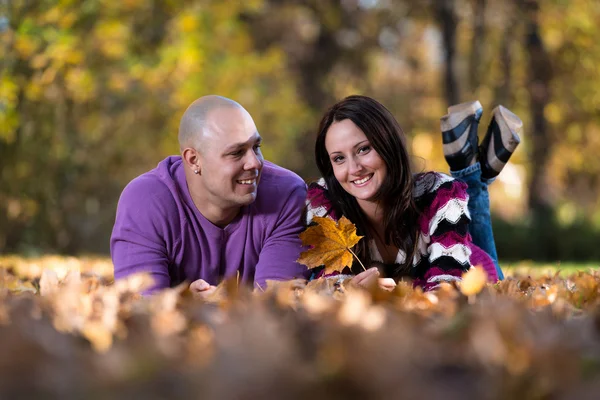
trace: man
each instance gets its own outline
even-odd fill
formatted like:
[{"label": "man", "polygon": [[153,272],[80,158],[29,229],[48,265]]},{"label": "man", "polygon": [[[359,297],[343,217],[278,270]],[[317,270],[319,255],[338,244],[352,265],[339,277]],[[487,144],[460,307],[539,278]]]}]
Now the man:
[{"label": "man", "polygon": [[189,289],[201,297],[210,294],[222,279],[239,276],[240,282],[253,282],[255,287],[265,289],[267,280],[282,280],[306,277],[307,268],[295,262],[302,248],[298,235],[303,230],[302,215],[306,194],[306,185],[298,175],[264,160],[260,148],[262,140],[250,114],[235,101],[218,96],[206,96],[192,102],[180,120],[179,137],[181,156],[171,156],[160,162],[156,168],[136,178],[127,185],[120,198],[111,239],[111,254],[117,280],[135,272],[149,272],[156,282],[153,290],[174,286],[185,280],[192,282]]}]

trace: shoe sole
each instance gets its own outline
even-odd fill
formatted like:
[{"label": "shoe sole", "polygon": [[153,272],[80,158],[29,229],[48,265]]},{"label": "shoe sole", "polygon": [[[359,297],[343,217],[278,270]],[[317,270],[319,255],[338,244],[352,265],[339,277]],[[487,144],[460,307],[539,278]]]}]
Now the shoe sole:
[{"label": "shoe sole", "polygon": [[500,132],[499,135],[492,131],[492,137],[489,141],[487,153],[487,162],[489,166],[498,173],[503,169],[513,152],[520,143],[520,137],[519,135],[522,131],[523,124],[520,118],[503,106],[498,106],[492,112],[493,118],[491,123],[496,123]]},{"label": "shoe sole", "polygon": [[[463,134],[457,138],[444,133],[447,132],[451,132],[467,119],[470,116],[482,111],[482,107],[479,101],[472,101],[454,105],[448,108],[448,114],[440,118],[440,125],[443,136],[443,140],[444,154],[448,154],[450,158],[454,154],[459,153],[466,143],[469,138],[469,134]],[[470,126],[466,126],[464,130],[460,131],[467,132],[470,128]]]},{"label": "shoe sole", "polygon": [[448,114],[444,115],[440,120],[442,132],[452,130],[457,126],[466,118],[470,115],[475,114],[479,109],[483,109],[479,101],[473,101],[471,102],[467,102],[451,106],[448,109]]}]

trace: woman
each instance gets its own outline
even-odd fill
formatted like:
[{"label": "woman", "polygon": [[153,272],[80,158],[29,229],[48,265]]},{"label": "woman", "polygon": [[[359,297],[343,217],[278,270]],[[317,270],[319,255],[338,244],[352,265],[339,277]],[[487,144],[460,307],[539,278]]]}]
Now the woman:
[{"label": "woman", "polygon": [[441,125],[444,155],[450,167],[452,176],[462,180],[468,185],[469,207],[471,218],[469,229],[474,243],[485,251],[492,257],[500,280],[504,278],[502,271],[499,265],[491,224],[489,205],[489,197],[487,187],[501,171],[520,142],[519,133],[522,128],[522,121],[514,114],[502,106],[496,107],[492,112],[492,118],[482,144],[478,146],[477,128],[483,111],[480,102],[474,101],[449,107],[448,114],[441,118]]},{"label": "woman", "polygon": [[[380,281],[382,287],[390,289],[399,278],[409,277],[426,291],[434,288],[444,281],[460,280],[460,276],[473,265],[481,265],[486,271],[491,282],[498,280],[498,273],[491,256],[474,243],[469,230],[470,214],[477,214],[477,220],[488,228],[480,230],[478,240],[495,253],[493,238],[489,221],[489,203],[486,185],[499,171],[499,160],[507,160],[505,153],[499,152],[498,135],[506,134],[506,129],[492,128],[502,124],[492,123],[480,151],[477,145],[477,124],[481,115],[477,102],[451,107],[448,115],[442,119],[444,134],[444,152],[454,174],[468,181],[476,202],[471,202],[475,209],[468,211],[467,184],[443,174],[432,172],[413,175],[402,129],[389,111],[377,101],[365,96],[350,96],[333,106],[322,118],[315,147],[316,163],[323,177],[319,182],[310,185],[307,203],[307,223],[315,216],[327,216],[337,220],[343,215],[356,225],[358,234],[365,237],[356,247],[355,252],[364,264],[374,267],[364,272],[355,262],[350,272],[356,274],[353,283],[364,284],[378,277],[388,278]],[[486,181],[476,180],[483,171],[486,175]],[[495,110],[493,121],[504,116]],[[518,141],[514,146],[502,147],[511,154]]]}]

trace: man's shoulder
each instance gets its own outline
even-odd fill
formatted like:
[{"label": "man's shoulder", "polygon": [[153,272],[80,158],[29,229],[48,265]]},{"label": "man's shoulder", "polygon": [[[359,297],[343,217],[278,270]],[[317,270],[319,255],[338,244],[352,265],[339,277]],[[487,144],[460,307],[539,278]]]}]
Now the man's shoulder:
[{"label": "man's shoulder", "polygon": [[163,193],[167,193],[169,190],[163,181],[151,170],[132,179],[123,189],[122,196],[129,196],[141,199],[146,199],[150,197],[154,197]]},{"label": "man's shoulder", "polygon": [[175,201],[176,183],[174,178],[171,174],[170,168],[173,167],[171,156],[158,164],[155,168],[140,175],[131,180],[124,188],[119,201],[120,206],[131,206],[136,208],[155,207],[157,203],[171,203]]},{"label": "man's shoulder", "polygon": [[[303,179],[293,171],[286,169],[271,162],[265,161],[263,167],[261,174],[261,179],[259,185],[259,192],[258,196],[277,196],[277,197],[297,191],[301,189],[304,190],[304,196],[306,191],[306,185]],[[274,200],[274,197],[269,200]]]},{"label": "man's shoulder", "polygon": [[306,197],[306,183],[296,173],[276,165],[270,162],[265,162],[261,174],[257,197],[252,207],[257,214],[268,215],[278,215],[282,213],[290,212],[290,210],[296,210],[300,213],[302,211]]},{"label": "man's shoulder", "polygon": [[296,182],[305,183],[299,175],[292,171],[268,161],[264,161],[263,169],[262,171],[263,177],[268,177],[271,179],[280,180],[284,182]]}]

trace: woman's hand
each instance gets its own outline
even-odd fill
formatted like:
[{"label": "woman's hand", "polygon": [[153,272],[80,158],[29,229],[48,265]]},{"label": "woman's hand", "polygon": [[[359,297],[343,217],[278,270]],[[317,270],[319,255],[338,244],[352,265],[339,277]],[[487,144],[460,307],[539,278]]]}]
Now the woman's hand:
[{"label": "woman's hand", "polygon": [[351,279],[350,283],[356,286],[360,286],[364,288],[370,288],[377,282],[378,286],[383,290],[388,291],[392,291],[397,286],[394,280],[390,278],[379,278],[380,274],[377,267],[373,267],[369,269],[360,273]]},{"label": "woman's hand", "polygon": [[377,267],[373,267],[369,269],[358,274],[353,278],[351,279],[350,283],[356,286],[360,286],[364,288],[369,288],[374,285],[377,280],[379,276],[379,271]]},{"label": "woman's hand", "polygon": [[386,291],[390,291],[390,292],[394,290],[396,286],[396,282],[391,278],[379,278],[378,280],[378,284],[381,289]]}]

